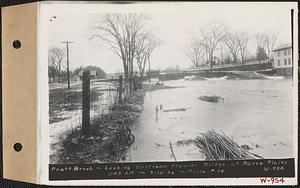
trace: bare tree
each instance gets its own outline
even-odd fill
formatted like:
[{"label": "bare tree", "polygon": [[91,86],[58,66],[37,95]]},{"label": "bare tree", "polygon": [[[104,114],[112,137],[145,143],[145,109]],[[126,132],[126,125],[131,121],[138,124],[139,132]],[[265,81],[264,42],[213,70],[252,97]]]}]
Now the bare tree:
[{"label": "bare tree", "polygon": [[227,47],[228,47],[233,58],[233,62],[236,63],[237,63],[238,56],[239,52],[238,37],[235,34],[227,33],[225,39],[225,43]]},{"label": "bare tree", "polygon": [[255,34],[255,36],[256,44],[257,48],[265,48],[265,43],[266,39],[265,41],[265,35],[261,33],[259,33]]},{"label": "bare tree", "polygon": [[267,53],[268,58],[270,59],[271,57],[272,50],[273,50],[278,37],[278,33],[268,33],[270,34],[266,34],[265,37],[265,45]]},{"label": "bare tree", "polygon": [[204,45],[203,46],[199,40],[191,40],[187,47],[186,48],[185,52],[186,56],[190,59],[195,67],[199,67],[201,62],[205,56],[206,54],[206,49]]},{"label": "bare tree", "polygon": [[[266,44],[266,35],[261,33],[257,33],[255,36],[257,49],[258,51],[261,50],[265,50]],[[262,59],[258,58],[259,62],[260,65],[260,60]]]},{"label": "bare tree", "polygon": [[137,39],[141,33],[146,33],[145,29],[145,25],[149,17],[143,14],[129,13],[127,14],[112,14],[96,15],[91,25],[92,31],[91,39],[100,39],[107,44],[107,48],[117,55],[117,56],[121,58],[123,65],[126,80],[131,79],[133,75],[133,65],[134,57],[136,53],[137,43]]},{"label": "bare tree", "polygon": [[62,64],[62,59],[64,58],[65,54],[63,50],[59,48],[56,47],[54,48],[49,49],[48,54],[48,65],[53,69],[55,70],[57,74],[59,79],[58,82],[61,82],[61,78]]},{"label": "bare tree", "polygon": [[48,75],[49,79],[51,74],[53,81],[55,81],[55,76],[57,73],[57,71],[55,67],[56,63],[56,59],[54,55],[52,54],[50,50],[48,50]]},{"label": "bare tree", "polygon": [[220,54],[221,66],[223,69],[224,65],[224,57],[223,50],[224,46],[222,45],[220,45]]},{"label": "bare tree", "polygon": [[214,53],[216,48],[219,43],[223,41],[226,35],[226,30],[227,30],[226,26],[222,23],[218,22],[213,22],[208,25],[207,30],[205,33],[202,33],[202,38],[201,44],[204,45],[207,51],[209,58],[210,67],[212,70],[213,66],[214,58]]},{"label": "bare tree", "polygon": [[137,39],[137,46],[135,56],[136,61],[139,71],[140,76],[143,77],[145,69],[146,64],[147,60],[149,64],[150,62],[150,57],[155,48],[159,46],[161,43],[161,41],[160,41],[151,34],[149,33],[144,33],[146,34],[141,34]]},{"label": "bare tree", "polygon": [[244,63],[246,57],[247,45],[248,45],[249,37],[247,33],[241,32],[243,33],[239,33],[237,36],[237,42],[241,58],[241,61],[243,67]]},{"label": "bare tree", "polygon": [[257,33],[255,39],[256,37],[257,49],[265,50],[269,59],[271,58],[271,54],[274,47],[276,43],[278,37],[278,33]]}]

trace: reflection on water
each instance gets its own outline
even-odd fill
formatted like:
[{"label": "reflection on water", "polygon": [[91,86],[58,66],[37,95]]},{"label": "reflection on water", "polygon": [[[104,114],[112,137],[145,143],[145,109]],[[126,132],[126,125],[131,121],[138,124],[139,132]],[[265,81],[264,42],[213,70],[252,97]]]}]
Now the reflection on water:
[{"label": "reflection on water", "polygon": [[[251,151],[266,158],[293,157],[293,145],[292,84],[291,80],[220,80],[198,81],[186,81],[181,80],[165,82],[165,85],[176,86],[185,86],[180,88],[172,89],[158,90],[146,93],[143,112],[132,129],[136,139],[135,145],[128,151],[127,161],[174,161],[170,148],[169,142],[173,143],[173,148],[177,161],[184,160],[205,160],[204,156],[192,143],[184,144],[178,144],[178,141],[183,141],[195,138],[200,132],[204,132],[210,129],[217,131],[222,131],[241,145],[246,144],[253,148]],[[198,97],[204,95],[216,95],[224,97],[224,102],[216,103],[211,103],[199,100]],[[178,109],[180,108],[185,110],[171,111],[164,112],[163,109]]]}]

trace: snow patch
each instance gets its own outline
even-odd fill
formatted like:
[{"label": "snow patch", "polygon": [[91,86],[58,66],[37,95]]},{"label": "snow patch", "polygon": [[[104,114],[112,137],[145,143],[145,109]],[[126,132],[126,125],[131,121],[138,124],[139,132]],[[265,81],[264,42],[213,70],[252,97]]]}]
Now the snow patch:
[{"label": "snow patch", "polygon": [[204,77],[205,79],[209,81],[212,80],[226,80],[227,76],[228,75],[222,77],[216,78],[208,78]]},{"label": "snow patch", "polygon": [[255,72],[256,75],[259,76],[260,76],[267,79],[276,80],[281,80],[286,79],[282,76],[269,76],[259,73]]}]

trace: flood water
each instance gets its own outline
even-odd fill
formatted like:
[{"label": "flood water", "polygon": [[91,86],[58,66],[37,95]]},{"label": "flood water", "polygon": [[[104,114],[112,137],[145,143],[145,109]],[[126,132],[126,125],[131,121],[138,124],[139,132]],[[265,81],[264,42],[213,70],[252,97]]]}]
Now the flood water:
[{"label": "flood water", "polygon": [[[252,148],[250,151],[259,155],[265,158],[276,158],[293,157],[293,117],[292,110],[293,100],[292,89],[293,91],[292,81],[287,79],[273,80],[231,80],[214,79],[202,81],[187,81],[183,80],[169,81],[165,82],[164,85],[175,86],[184,86],[179,88],[158,90],[146,93],[143,112],[133,127],[133,133],[135,136],[135,143],[131,148],[127,156],[127,161],[173,161],[175,160],[171,152],[170,143],[172,144],[177,161],[192,160],[205,160],[205,156],[192,144],[180,145],[177,141],[192,139],[199,135],[199,132],[206,132],[207,130],[222,131],[240,145],[246,144]],[[215,95],[224,97],[224,102],[215,103],[211,103],[200,100],[197,98],[205,95]],[[186,111],[166,112],[159,110],[156,118],[156,112],[155,107],[160,104],[165,109],[186,108]]]}]

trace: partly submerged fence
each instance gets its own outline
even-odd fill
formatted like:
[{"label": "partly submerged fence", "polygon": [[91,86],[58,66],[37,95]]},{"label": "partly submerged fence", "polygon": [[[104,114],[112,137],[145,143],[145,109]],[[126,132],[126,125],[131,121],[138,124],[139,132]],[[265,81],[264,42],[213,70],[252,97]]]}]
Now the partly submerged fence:
[{"label": "partly submerged fence", "polygon": [[112,108],[126,100],[130,93],[130,88],[128,82],[127,84],[121,75],[118,79],[91,79],[90,76],[89,71],[83,72],[82,83],[73,84],[70,89],[63,88],[59,87],[49,90],[49,121],[51,128],[52,135],[56,135],[65,131],[72,131],[76,128],[81,126],[83,133],[87,133],[91,121],[102,116],[103,115],[110,112]]},{"label": "partly submerged fence", "polygon": [[127,83],[123,80],[122,76],[119,76],[119,79],[94,80],[90,80],[90,76],[88,71],[83,73],[82,84],[82,130],[83,134],[88,134],[91,119],[94,119],[100,117],[104,114],[109,112],[112,108],[119,104],[123,103],[123,102],[129,94],[129,88]]}]

